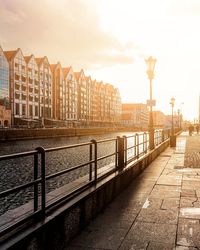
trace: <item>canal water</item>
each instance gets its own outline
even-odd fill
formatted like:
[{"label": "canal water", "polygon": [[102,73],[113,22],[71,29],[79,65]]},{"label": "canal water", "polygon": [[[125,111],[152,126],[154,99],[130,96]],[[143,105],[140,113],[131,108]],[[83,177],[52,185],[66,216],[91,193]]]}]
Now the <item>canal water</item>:
[{"label": "canal water", "polygon": [[122,132],[118,133],[113,133],[101,135],[82,136],[74,137],[63,137],[51,138],[27,140],[6,141],[0,141],[0,155],[10,154],[15,153],[24,152],[28,151],[33,150],[38,147],[41,146],[45,148],[49,148],[61,146],[70,145],[76,144],[84,142],[88,142],[93,139],[97,140],[101,140],[111,138],[116,138],[117,136],[121,136],[125,135],[128,136],[134,134],[133,132]]}]

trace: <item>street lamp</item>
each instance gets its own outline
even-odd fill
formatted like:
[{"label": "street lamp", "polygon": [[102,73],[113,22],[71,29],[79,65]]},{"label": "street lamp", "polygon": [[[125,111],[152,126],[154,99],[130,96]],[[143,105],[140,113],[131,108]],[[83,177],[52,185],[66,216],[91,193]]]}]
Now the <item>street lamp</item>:
[{"label": "street lamp", "polygon": [[154,71],[156,60],[150,56],[147,60],[146,58],[145,61],[147,66],[147,70],[146,72],[150,81],[150,99],[149,104],[150,108],[149,119],[149,146],[150,150],[154,149],[155,145],[154,144],[154,133],[153,120],[152,105],[153,107],[152,98],[152,80],[154,77]]},{"label": "street lamp", "polygon": [[174,134],[174,126],[173,115],[173,111],[175,100],[175,99],[173,96],[170,101],[170,102],[172,109],[172,121],[171,132],[170,143],[171,147],[175,147],[176,145],[176,138]]}]

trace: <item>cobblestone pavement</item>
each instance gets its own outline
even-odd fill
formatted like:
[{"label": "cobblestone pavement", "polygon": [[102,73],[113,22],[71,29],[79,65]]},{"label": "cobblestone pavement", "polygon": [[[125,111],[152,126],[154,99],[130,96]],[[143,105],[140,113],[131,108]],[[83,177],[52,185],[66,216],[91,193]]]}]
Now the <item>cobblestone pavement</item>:
[{"label": "cobblestone pavement", "polygon": [[188,136],[187,138],[186,145],[186,149],[184,165],[185,167],[200,168],[200,135],[198,134],[193,134],[193,136]]},{"label": "cobblestone pavement", "polygon": [[[129,249],[168,250],[172,249],[181,250],[189,250],[200,249],[200,168],[191,166],[197,166],[197,160],[192,156],[199,152],[200,136],[196,135],[190,137],[185,132],[177,138],[177,148],[167,148],[153,163],[148,166],[140,176],[136,179],[101,213],[74,239],[69,244],[66,249],[71,250],[90,249],[103,250],[117,249],[122,250]],[[186,165],[190,163],[190,168]]]}]

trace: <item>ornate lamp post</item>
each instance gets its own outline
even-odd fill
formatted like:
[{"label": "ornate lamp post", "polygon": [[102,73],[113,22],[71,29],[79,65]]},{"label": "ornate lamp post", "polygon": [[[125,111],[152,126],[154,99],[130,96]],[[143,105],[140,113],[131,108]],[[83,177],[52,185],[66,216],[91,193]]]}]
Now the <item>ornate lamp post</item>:
[{"label": "ornate lamp post", "polygon": [[174,134],[174,126],[173,115],[173,111],[174,107],[175,99],[173,96],[170,101],[170,102],[172,109],[172,121],[171,132],[170,143],[171,147],[175,147],[176,145],[176,136]]},{"label": "ornate lamp post", "polygon": [[154,144],[154,131],[153,120],[152,105],[153,107],[152,98],[152,80],[154,77],[154,71],[156,60],[150,56],[149,58],[145,60],[147,67],[147,74],[150,81],[150,100],[149,107],[150,105],[149,120],[149,146],[150,150],[154,149],[155,145]]}]

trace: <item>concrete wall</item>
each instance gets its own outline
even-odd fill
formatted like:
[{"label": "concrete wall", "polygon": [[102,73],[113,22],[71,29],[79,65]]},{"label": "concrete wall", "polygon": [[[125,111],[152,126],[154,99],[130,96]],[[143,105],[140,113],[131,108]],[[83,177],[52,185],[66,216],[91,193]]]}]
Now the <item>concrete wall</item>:
[{"label": "concrete wall", "polygon": [[153,151],[149,152],[146,156],[140,159],[137,163],[129,165],[117,175],[110,176],[98,183],[95,188],[94,188],[89,191],[87,190],[82,194],[53,212],[51,214],[41,221],[35,222],[34,227],[32,226],[27,228],[15,237],[9,240],[2,247],[2,249],[22,249],[20,250],[29,249],[55,249],[59,250],[63,249],[67,249],[67,243],[90,222],[90,220],[96,216],[100,212],[124,189],[139,174],[163,151],[169,146],[169,139]]},{"label": "concrete wall", "polygon": [[[126,128],[47,128],[43,129],[1,129],[0,132],[0,140],[11,140],[22,139],[43,138],[55,137],[70,136],[92,135],[114,132],[119,132],[130,131]],[[129,129],[132,133],[134,130]]]}]

